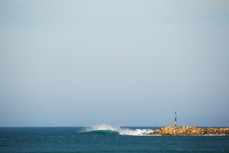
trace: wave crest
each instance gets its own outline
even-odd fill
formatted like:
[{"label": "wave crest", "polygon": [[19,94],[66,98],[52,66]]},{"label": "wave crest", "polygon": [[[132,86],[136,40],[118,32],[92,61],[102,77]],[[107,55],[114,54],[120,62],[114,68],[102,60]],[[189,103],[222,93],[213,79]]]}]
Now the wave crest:
[{"label": "wave crest", "polygon": [[91,132],[95,131],[93,132],[100,131],[98,132],[104,131],[117,132],[121,135],[125,135],[138,136],[146,136],[153,132],[153,130],[151,129],[135,129],[125,128],[117,127],[105,124],[101,124],[99,125],[95,125],[88,128],[86,128],[86,132]]}]

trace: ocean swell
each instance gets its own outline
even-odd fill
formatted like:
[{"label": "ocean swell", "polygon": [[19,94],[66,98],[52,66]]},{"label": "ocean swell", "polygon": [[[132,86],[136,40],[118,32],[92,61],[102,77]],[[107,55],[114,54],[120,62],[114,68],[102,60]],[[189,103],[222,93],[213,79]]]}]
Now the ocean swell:
[{"label": "ocean swell", "polygon": [[94,133],[98,133],[96,134],[101,133],[101,134],[108,133],[112,133],[110,134],[119,133],[117,134],[122,135],[139,136],[146,136],[153,132],[153,130],[151,129],[135,129],[125,128],[117,127],[105,124],[99,124],[101,125],[96,125],[89,127],[85,129],[85,132]]}]

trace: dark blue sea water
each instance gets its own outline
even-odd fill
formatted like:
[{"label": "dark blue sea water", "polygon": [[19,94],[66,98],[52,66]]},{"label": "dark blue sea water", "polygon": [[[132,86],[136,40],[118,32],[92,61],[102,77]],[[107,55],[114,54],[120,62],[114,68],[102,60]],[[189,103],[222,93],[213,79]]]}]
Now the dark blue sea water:
[{"label": "dark blue sea water", "polygon": [[[122,134],[120,134],[121,127],[118,131],[114,131],[108,130],[104,131],[91,129],[87,129],[79,127],[67,127],[61,128],[0,128],[0,153],[155,153],[180,153],[187,152],[202,153],[206,153],[229,152],[229,136],[178,136],[180,137],[173,136],[143,136],[135,128],[123,129],[121,130]],[[147,128],[150,129],[156,129],[154,128]]]}]

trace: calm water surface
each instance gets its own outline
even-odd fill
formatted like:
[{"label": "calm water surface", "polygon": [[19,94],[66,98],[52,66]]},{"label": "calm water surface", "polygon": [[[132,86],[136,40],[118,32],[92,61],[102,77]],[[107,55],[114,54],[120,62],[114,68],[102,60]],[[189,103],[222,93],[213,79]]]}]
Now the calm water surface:
[{"label": "calm water surface", "polygon": [[210,153],[225,152],[229,153],[229,136],[182,136],[178,137],[172,136],[135,136],[121,135],[117,132],[101,131],[95,131],[85,132],[85,128],[80,127],[70,128],[65,127],[63,128],[0,128],[0,153],[129,153],[175,153],[190,152],[199,153]]}]

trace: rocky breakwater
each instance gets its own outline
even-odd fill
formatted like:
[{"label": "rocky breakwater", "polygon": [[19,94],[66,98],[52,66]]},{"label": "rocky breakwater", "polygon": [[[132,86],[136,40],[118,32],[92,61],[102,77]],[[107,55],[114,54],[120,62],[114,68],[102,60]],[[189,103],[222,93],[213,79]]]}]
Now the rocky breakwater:
[{"label": "rocky breakwater", "polygon": [[192,136],[209,135],[225,135],[229,136],[229,128],[203,128],[190,126],[174,127],[166,126],[168,127],[163,127],[154,131],[155,132],[150,133],[150,135],[163,135],[180,136]]}]

